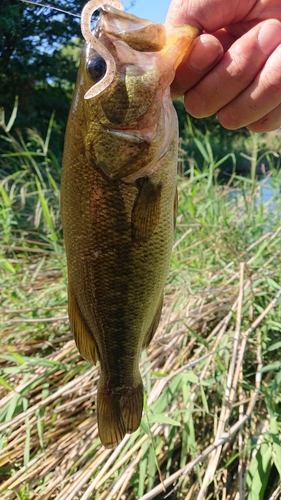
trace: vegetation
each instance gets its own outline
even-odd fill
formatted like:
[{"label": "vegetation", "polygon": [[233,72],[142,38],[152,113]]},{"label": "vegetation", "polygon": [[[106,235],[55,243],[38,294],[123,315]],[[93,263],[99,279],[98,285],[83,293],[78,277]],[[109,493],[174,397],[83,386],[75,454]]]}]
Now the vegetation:
[{"label": "vegetation", "polygon": [[[67,320],[66,269],[59,213],[59,163],[49,148],[52,119],[45,139],[29,129],[26,141],[20,132],[11,132],[7,124],[1,138],[4,146],[0,158],[0,212],[1,234],[0,257],[1,317],[0,353],[0,497],[4,500],[136,499],[168,498],[175,499],[237,499],[262,500],[280,498],[281,453],[280,438],[280,383],[281,277],[280,172],[276,167],[278,156],[273,144],[281,140],[274,135],[241,137],[233,134],[227,150],[220,155],[215,146],[216,137],[197,129],[189,121],[181,147],[179,189],[179,209],[174,248],[161,323],[149,349],[142,354],[141,370],[146,390],[145,410],[140,430],[123,440],[116,450],[105,450],[98,439],[95,407],[96,387],[99,369],[83,361],[74,344]],[[235,171],[242,148],[250,167],[250,177],[240,177]],[[254,169],[266,157],[268,173],[259,183]],[[217,182],[225,164],[231,166],[226,185]],[[267,202],[262,192],[269,182],[271,199]]]},{"label": "vegetation", "polygon": [[76,17],[51,9],[45,8],[18,0],[1,0],[0,30],[1,34],[0,53],[1,62],[0,73],[0,107],[4,106],[7,113],[11,113],[15,100],[18,99],[18,109],[16,125],[24,133],[25,127],[34,128],[34,124],[41,135],[45,135],[51,114],[55,112],[55,118],[52,137],[52,148],[59,158],[62,150],[64,129],[74,84],[76,79],[77,69],[82,43],[80,32],[79,17],[82,8],[85,2],[81,0],[56,0],[56,6],[76,15]]}]

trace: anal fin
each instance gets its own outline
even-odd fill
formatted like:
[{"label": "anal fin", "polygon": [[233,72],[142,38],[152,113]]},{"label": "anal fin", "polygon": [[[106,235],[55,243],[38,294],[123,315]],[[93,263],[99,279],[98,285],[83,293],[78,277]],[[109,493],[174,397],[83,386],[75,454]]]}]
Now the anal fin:
[{"label": "anal fin", "polygon": [[162,309],[163,305],[163,294],[161,297],[152,321],[150,327],[147,332],[142,345],[142,349],[143,349],[147,348],[151,341],[157,329],[161,316]]},{"label": "anal fin", "polygon": [[68,288],[68,307],[69,319],[72,333],[73,333],[76,345],[82,357],[86,360],[95,364],[97,363],[98,357],[96,345],[94,340],[83,319],[82,315],[72,288],[71,283],[69,283]]}]

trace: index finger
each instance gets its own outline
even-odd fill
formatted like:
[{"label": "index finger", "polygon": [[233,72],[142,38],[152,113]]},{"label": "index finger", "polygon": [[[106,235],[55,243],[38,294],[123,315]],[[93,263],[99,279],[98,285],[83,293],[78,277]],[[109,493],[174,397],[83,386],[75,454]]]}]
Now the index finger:
[{"label": "index finger", "polygon": [[204,34],[194,40],[191,49],[181,63],[177,69],[174,81],[171,87],[171,94],[173,99],[183,95],[203,78],[215,65],[221,58],[224,52],[221,43],[213,35]]},{"label": "index finger", "polygon": [[[172,0],[167,14],[166,23],[173,26],[179,26],[185,24],[189,24],[202,30],[212,33],[226,26],[240,22],[248,16],[257,2],[257,0],[232,0],[231,7],[229,1],[221,0]],[[281,0],[274,0],[279,2]]]}]

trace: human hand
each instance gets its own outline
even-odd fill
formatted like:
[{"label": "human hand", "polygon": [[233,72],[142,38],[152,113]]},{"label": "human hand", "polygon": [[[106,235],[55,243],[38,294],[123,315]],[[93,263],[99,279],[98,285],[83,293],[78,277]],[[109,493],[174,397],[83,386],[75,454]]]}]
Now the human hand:
[{"label": "human hand", "polygon": [[195,117],[202,118],[216,113],[220,122],[225,128],[234,129],[246,126],[254,132],[262,132],[277,129],[281,124],[281,0],[234,0],[230,2],[223,0],[172,0],[167,17],[166,23],[173,26],[188,24],[200,28],[204,33],[193,42],[193,47],[179,66],[172,88],[173,98],[184,94],[184,103],[187,111]]}]

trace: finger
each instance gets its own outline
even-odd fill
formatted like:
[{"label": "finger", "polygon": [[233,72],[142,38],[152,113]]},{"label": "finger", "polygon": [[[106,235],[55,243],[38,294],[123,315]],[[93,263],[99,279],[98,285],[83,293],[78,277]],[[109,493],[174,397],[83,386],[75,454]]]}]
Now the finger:
[{"label": "finger", "polygon": [[[188,24],[205,30],[211,33],[223,27],[235,23],[239,23],[249,15],[256,3],[262,3],[255,0],[233,1],[230,8],[229,1],[213,0],[208,2],[204,1],[184,0],[172,0],[167,14],[166,23],[175,26],[179,26],[184,24]],[[273,1],[278,2],[281,0],[264,0],[268,3]],[[279,7],[276,7],[275,11],[279,11]],[[258,11],[256,14],[256,18],[258,18]],[[270,17],[276,17],[274,14]],[[253,16],[251,19],[255,19]]]},{"label": "finger", "polygon": [[230,103],[221,109],[218,113],[218,117],[222,125],[227,128],[233,129],[254,124],[251,126],[263,131],[270,129],[271,130],[281,125],[281,114],[279,114],[279,122],[276,110],[280,106],[281,102],[281,43],[266,62],[263,68],[249,87]]},{"label": "finger", "polygon": [[275,109],[266,115],[264,116],[259,120],[249,125],[248,126],[249,129],[254,132],[260,133],[267,132],[278,129],[281,125],[281,104],[279,104]]},{"label": "finger", "polygon": [[175,98],[183,95],[196,84],[207,74],[223,55],[223,48],[219,41],[214,37],[210,35],[202,35],[194,40],[191,51],[188,53],[177,69],[175,78],[171,88],[172,98]]},{"label": "finger", "polygon": [[246,33],[247,29],[244,29],[243,33],[239,36],[236,36],[230,33],[229,26],[226,31],[226,29],[222,29],[212,33],[213,36],[219,41],[223,48],[225,53],[229,49],[234,42],[241,36],[242,36]]},{"label": "finger", "polygon": [[261,23],[250,30],[246,34],[236,41],[224,55],[217,65],[192,89],[187,92],[184,100],[187,111],[191,114],[199,118],[209,116],[215,113],[234,99],[250,85],[265,63],[268,57],[276,48],[281,42],[281,22],[272,19]]}]

